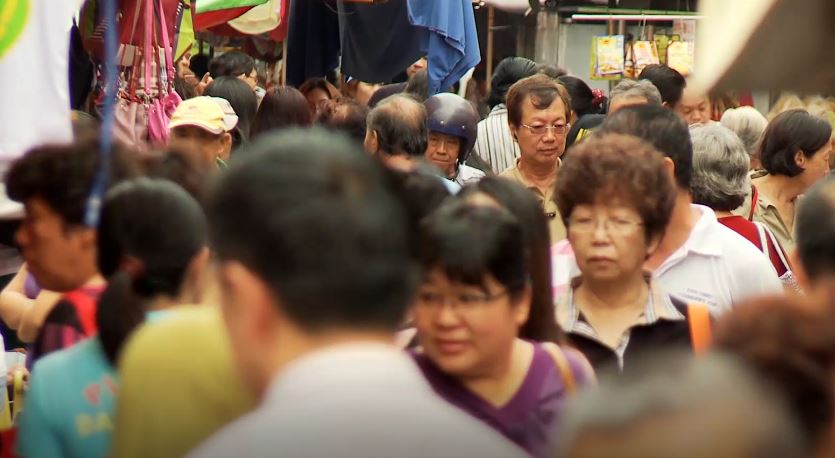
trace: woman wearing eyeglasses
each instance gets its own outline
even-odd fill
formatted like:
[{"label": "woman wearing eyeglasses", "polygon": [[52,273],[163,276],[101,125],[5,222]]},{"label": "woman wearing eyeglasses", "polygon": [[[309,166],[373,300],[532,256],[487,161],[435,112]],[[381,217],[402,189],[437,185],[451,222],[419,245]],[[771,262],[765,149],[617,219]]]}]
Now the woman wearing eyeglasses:
[{"label": "woman wearing eyeglasses", "polygon": [[568,235],[581,275],[573,279],[570,288],[557,301],[557,322],[567,334],[571,344],[586,356],[597,371],[605,369],[627,370],[638,360],[657,350],[669,350],[677,347],[698,348],[698,334],[691,338],[690,323],[709,326],[706,306],[685,304],[664,292],[643,268],[644,262],[657,247],[670,219],[675,200],[675,190],[662,156],[649,145],[633,137],[609,134],[591,137],[574,147],[562,166],[556,188],[556,202],[566,223]]},{"label": "woman wearing eyeglasses", "polygon": [[422,347],[413,353],[416,361],[435,391],[448,401],[482,421],[536,457],[552,456],[554,433],[566,397],[594,379],[591,368],[579,352],[551,344],[536,343],[518,338],[520,329],[531,319],[531,292],[526,251],[521,227],[508,211],[495,205],[478,205],[459,199],[446,204],[426,220],[422,227],[420,256],[424,277],[411,314]]}]

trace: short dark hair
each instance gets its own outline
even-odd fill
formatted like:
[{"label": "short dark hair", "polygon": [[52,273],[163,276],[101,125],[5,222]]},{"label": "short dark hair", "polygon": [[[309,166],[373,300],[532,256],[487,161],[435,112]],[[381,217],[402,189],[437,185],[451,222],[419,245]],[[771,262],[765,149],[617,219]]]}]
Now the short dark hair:
[{"label": "short dark hair", "polygon": [[393,331],[401,324],[413,294],[418,273],[409,253],[406,217],[383,171],[383,166],[346,137],[315,128],[310,130],[290,129],[266,136],[247,147],[216,184],[207,204],[212,245],[220,259],[238,261],[263,280],[281,301],[279,307],[296,325],[308,332],[315,332],[334,327]]},{"label": "short dark hair", "polygon": [[404,152],[410,156],[423,157],[427,149],[428,135],[426,124],[426,111],[424,105],[416,100],[413,96],[404,94],[395,94],[383,100],[368,114],[367,129],[376,132],[380,149],[386,153],[393,154]]},{"label": "short dark hair", "polygon": [[810,280],[814,280],[824,275],[835,273],[835,216],[835,176],[829,176],[812,187],[799,202],[795,222],[796,244],[797,253],[803,268]]},{"label": "short dark hair", "polygon": [[590,114],[600,114],[604,112],[607,102],[605,97],[596,98],[594,93],[585,81],[577,77],[565,75],[558,78],[557,81],[563,85],[567,90],[569,94],[572,107],[578,118]]},{"label": "short dark hair", "polygon": [[534,68],[535,73],[543,74],[554,79],[557,79],[567,75],[567,71],[564,69],[558,66],[545,63],[538,63]]},{"label": "short dark hair", "polygon": [[251,125],[256,115],[258,108],[258,102],[257,97],[247,83],[237,77],[227,76],[223,76],[215,79],[206,87],[203,95],[222,98],[228,101],[238,117],[238,122],[236,126],[244,141],[248,141],[250,136]]},{"label": "short dark hair", "polygon": [[793,177],[802,173],[803,169],[795,161],[795,156],[798,150],[808,158],[813,156],[816,152],[830,142],[833,127],[823,119],[813,116],[803,109],[795,109],[786,111],[778,115],[769,123],[764,132],[759,147],[758,153],[762,166],[769,174]]},{"label": "short dark hair", "polygon": [[772,385],[783,398],[790,412],[800,426],[811,448],[818,446],[825,440],[834,417],[833,410],[835,406],[835,387],[832,382],[832,375],[835,370],[835,318],[828,309],[817,304],[809,304],[800,299],[780,296],[768,299],[761,299],[734,307],[717,323],[714,340],[714,348],[719,351],[729,353],[737,357],[750,368],[763,380]]},{"label": "short dark hair", "polygon": [[472,184],[465,186],[459,194],[462,198],[481,193],[487,195],[511,213],[520,224],[524,241],[528,251],[528,270],[531,280],[532,293],[531,308],[528,321],[521,328],[520,337],[536,341],[549,341],[559,343],[564,342],[564,335],[555,322],[553,308],[553,292],[550,248],[551,244],[548,223],[540,202],[532,192],[514,181],[495,176],[489,176]]},{"label": "short dark hair", "polygon": [[[14,201],[22,203],[32,198],[39,198],[44,200],[50,208],[60,215],[65,225],[80,226],[84,224],[86,204],[101,164],[101,153],[98,140],[94,138],[87,138],[68,145],[46,145],[32,149],[13,163],[6,176],[6,187],[9,198]],[[112,149],[109,164],[108,187],[139,174],[139,168],[132,154],[115,143]]]},{"label": "short dark hair", "polygon": [[366,134],[367,124],[367,118],[370,110],[367,106],[360,104],[352,99],[339,97],[337,100],[332,100],[324,101],[320,107],[320,111],[315,122],[324,127],[346,133],[353,139],[362,144]]},{"label": "short dark hair", "polygon": [[251,130],[251,138],[255,138],[270,131],[293,126],[306,127],[312,124],[313,116],[306,98],[295,88],[288,86],[277,86],[267,91],[257,111]]},{"label": "short dark hair", "polygon": [[560,167],[556,184],[555,200],[566,226],[570,228],[570,216],[576,206],[615,201],[634,207],[641,218],[647,240],[663,235],[671,217],[676,195],[674,186],[663,165],[663,156],[647,143],[637,138],[618,134],[603,134],[590,137],[572,148],[572,152]]},{"label": "short dark hair", "polygon": [[513,295],[521,293],[529,282],[527,257],[528,251],[525,245],[520,224],[505,208],[476,205],[461,199],[455,199],[444,204],[424,221],[421,227],[420,260],[425,273],[438,267],[452,281],[484,288],[484,277],[492,276]]},{"label": "short dark hair", "polygon": [[542,74],[538,74],[520,80],[511,87],[507,94],[507,100],[508,122],[518,127],[521,123],[522,111],[522,105],[529,96],[534,106],[539,109],[546,109],[558,98],[561,100],[565,108],[566,117],[569,117],[572,110],[572,104],[567,89],[561,83],[554,79]]},{"label": "short dark hair", "polygon": [[514,56],[502,59],[496,67],[492,76],[489,94],[487,98],[487,102],[490,108],[500,104],[505,103],[507,93],[510,87],[520,80],[533,75],[537,73],[537,63],[527,58]]},{"label": "short dark hair", "polygon": [[599,128],[598,133],[616,133],[635,136],[649,143],[658,151],[672,160],[674,164],[676,181],[679,187],[684,190],[690,191],[693,171],[693,149],[688,127],[680,117],[671,110],[659,106],[649,105],[625,107],[607,118]]},{"label": "short dark hair", "polygon": [[413,95],[418,101],[423,102],[429,97],[429,84],[428,73],[426,69],[422,69],[411,75],[403,92]]},{"label": "short dark hair", "polygon": [[[120,183],[110,190],[106,197],[97,234],[98,271],[109,281],[99,300],[96,315],[99,335],[106,357],[114,365],[129,334],[144,320],[148,301],[160,295],[177,299],[192,260],[206,244],[207,232],[205,217],[199,204],[184,190],[172,182],[156,179],[141,178]],[[138,264],[136,268],[127,271],[123,265],[128,258]]]},{"label": "short dark hair", "polygon": [[667,104],[671,108],[675,107],[680,101],[683,95],[684,88],[686,87],[686,80],[678,71],[664,64],[650,64],[645,67],[638,77],[641,80],[645,79],[651,81],[658,89],[662,97],[662,102]]},{"label": "short dark hair", "polygon": [[237,77],[241,75],[245,75],[249,76],[251,72],[255,69],[255,62],[252,57],[240,51],[229,51],[214,57],[210,62],[208,68],[209,72],[213,78],[224,76],[228,76]]}]

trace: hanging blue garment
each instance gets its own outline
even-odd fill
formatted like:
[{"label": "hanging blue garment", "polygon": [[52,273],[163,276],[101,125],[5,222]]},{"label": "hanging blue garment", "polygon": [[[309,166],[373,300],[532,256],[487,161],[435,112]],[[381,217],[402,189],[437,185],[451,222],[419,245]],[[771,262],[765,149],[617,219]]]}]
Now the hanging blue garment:
[{"label": "hanging blue garment", "polygon": [[475,67],[481,60],[474,14],[471,0],[407,0],[409,22],[424,32],[422,48],[428,59],[429,93],[430,96],[446,90],[453,85],[471,68]]}]

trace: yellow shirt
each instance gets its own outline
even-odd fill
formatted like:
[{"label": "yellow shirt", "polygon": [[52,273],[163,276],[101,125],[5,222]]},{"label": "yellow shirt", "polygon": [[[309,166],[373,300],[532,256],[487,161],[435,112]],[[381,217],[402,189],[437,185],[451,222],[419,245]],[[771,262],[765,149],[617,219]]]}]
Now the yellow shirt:
[{"label": "yellow shirt", "polygon": [[518,168],[519,162],[517,159],[516,165],[501,173],[500,177],[508,178],[521,184],[532,191],[541,202],[549,224],[550,242],[552,245],[557,242],[566,238],[567,234],[564,224],[554,199],[554,186],[550,187],[544,195],[540,189],[527,182]]},{"label": "yellow shirt", "polygon": [[216,307],[204,306],[174,311],[160,322],[146,325],[136,332],[125,348],[119,366],[121,384],[116,413],[116,426],[114,430],[112,456],[119,458],[140,457],[181,457],[225,425],[254,408],[256,400],[248,394],[236,372],[220,311]]}]

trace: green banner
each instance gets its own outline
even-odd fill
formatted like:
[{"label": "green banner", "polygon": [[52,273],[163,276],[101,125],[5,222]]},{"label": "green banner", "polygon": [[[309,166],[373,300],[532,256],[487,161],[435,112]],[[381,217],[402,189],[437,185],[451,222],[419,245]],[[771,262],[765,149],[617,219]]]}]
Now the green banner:
[{"label": "green banner", "polygon": [[267,2],[269,0],[195,0],[195,8],[196,14],[242,7],[250,7],[259,5]]}]

